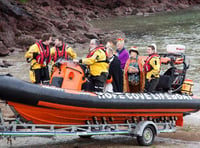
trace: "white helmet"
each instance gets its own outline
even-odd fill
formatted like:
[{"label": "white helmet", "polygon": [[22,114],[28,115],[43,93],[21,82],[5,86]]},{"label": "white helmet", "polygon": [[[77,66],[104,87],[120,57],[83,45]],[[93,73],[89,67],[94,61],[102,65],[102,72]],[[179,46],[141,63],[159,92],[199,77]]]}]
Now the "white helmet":
[{"label": "white helmet", "polygon": [[155,45],[154,43],[150,45],[153,46],[155,50],[155,52],[157,52],[157,48],[156,44]]}]

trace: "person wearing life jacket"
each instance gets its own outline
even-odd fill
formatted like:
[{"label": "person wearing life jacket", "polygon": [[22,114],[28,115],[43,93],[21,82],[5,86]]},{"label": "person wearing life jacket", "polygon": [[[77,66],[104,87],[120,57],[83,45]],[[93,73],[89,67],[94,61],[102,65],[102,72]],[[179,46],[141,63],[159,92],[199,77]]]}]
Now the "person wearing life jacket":
[{"label": "person wearing life jacket", "polygon": [[57,60],[62,58],[66,60],[74,59],[78,56],[77,55],[71,47],[68,47],[68,45],[64,43],[64,39],[61,37],[59,37],[55,39],[54,43],[54,47],[51,48],[51,54],[53,62],[55,63]]},{"label": "person wearing life jacket", "polygon": [[124,44],[124,38],[118,38],[117,41],[117,51],[116,49],[117,55],[121,63],[121,68],[124,69],[127,59],[128,61],[129,55],[129,54],[127,50],[125,49]]},{"label": "person wearing life jacket", "polygon": [[89,81],[88,86],[89,86],[88,90],[90,91],[103,92],[104,85],[107,79],[108,73],[109,63],[108,65],[107,55],[104,47],[101,45],[100,44],[99,40],[95,39],[92,39],[90,42],[89,55],[88,53],[87,57],[79,60],[79,63],[82,63],[89,66],[90,72]]},{"label": "person wearing life jacket", "polygon": [[145,79],[145,74],[143,70],[143,63],[144,63],[142,59],[139,55],[138,47],[133,46],[133,47],[130,48],[129,53],[130,56],[125,65],[124,74],[124,92],[137,93],[143,92],[144,91]]},{"label": "person wearing life jacket", "polygon": [[108,56],[110,65],[109,63],[109,75],[112,80],[111,82],[112,86],[113,92],[123,92],[123,73],[121,67],[121,63],[119,59],[114,53],[114,44],[110,41],[108,41],[106,45],[106,49]]},{"label": "person wearing life jacket", "polygon": [[147,47],[147,51],[149,55],[146,60],[144,65],[145,77],[145,91],[148,92],[154,92],[159,82],[160,73],[160,69],[161,65],[160,58],[156,51],[156,46],[152,44]]},{"label": "person wearing life jacket", "polygon": [[48,83],[50,78],[49,77],[49,73],[48,64],[49,64],[51,60],[50,49],[49,45],[52,41],[52,35],[47,33],[48,34],[43,34],[41,40],[40,40],[34,44],[30,46],[29,50],[25,53],[25,58],[28,60],[26,61],[31,63],[29,74],[30,74],[30,79],[32,83],[37,83],[35,84],[42,83]]}]

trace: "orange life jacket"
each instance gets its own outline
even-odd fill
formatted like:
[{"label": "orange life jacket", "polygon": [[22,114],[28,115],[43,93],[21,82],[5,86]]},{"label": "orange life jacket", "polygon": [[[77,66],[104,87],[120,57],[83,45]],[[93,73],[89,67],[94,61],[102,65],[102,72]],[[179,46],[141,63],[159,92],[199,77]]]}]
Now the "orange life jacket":
[{"label": "orange life jacket", "polygon": [[36,59],[37,63],[47,65],[49,62],[50,64],[51,59],[50,50],[48,44],[46,47],[46,51],[44,48],[42,44],[42,41],[38,41],[40,42],[36,42],[37,45],[39,49],[40,54],[37,55]]}]

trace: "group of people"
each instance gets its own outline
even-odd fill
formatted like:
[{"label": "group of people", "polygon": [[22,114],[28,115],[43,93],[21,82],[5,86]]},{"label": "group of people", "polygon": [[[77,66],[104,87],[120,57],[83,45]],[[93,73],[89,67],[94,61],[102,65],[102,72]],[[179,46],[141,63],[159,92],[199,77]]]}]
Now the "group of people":
[{"label": "group of people", "polygon": [[74,59],[78,56],[77,55],[71,47],[68,47],[68,45],[64,43],[64,39],[61,37],[57,37],[54,42],[54,46],[50,48],[50,44],[52,43],[52,35],[47,33],[42,35],[41,40],[30,46],[28,51],[25,54],[26,61],[30,63],[30,72],[29,70],[30,78],[31,82],[36,84],[45,83],[47,84],[48,83],[50,78],[49,73],[49,66],[47,66],[51,63],[55,63],[59,58],[63,58],[67,60],[70,59]]},{"label": "group of people", "polygon": [[160,59],[156,51],[156,46],[152,45],[148,46],[147,51],[149,55],[146,59],[139,55],[138,48],[133,46],[129,50],[125,49],[124,44],[124,39],[118,37],[115,50],[115,45],[112,41],[108,41],[105,47],[101,44],[98,39],[92,39],[90,42],[88,55],[84,58],[77,60],[76,58],[77,56],[73,49],[64,43],[63,37],[57,37],[54,42],[54,46],[50,48],[50,44],[52,41],[52,34],[44,34],[40,40],[31,46],[25,55],[26,60],[31,63],[30,70],[30,78],[33,83],[44,83],[48,82],[50,78],[49,73],[48,64],[51,62],[55,62],[61,58],[68,60],[70,59],[77,63],[81,63],[87,65],[89,69],[90,73],[87,83],[83,85],[83,89],[87,91],[104,92],[102,91],[117,92],[154,92],[159,81],[160,65]]},{"label": "group of people", "polygon": [[[148,92],[152,92],[156,91],[156,88],[159,82],[160,72],[160,68],[161,64],[159,56],[157,53],[155,44],[152,44],[147,47],[147,51],[148,55],[147,57],[141,56],[139,54],[138,47],[133,46],[129,50],[125,49],[124,44],[124,39],[122,38],[118,38],[117,41],[117,45],[116,43],[117,48],[115,52],[114,48],[113,43],[109,41],[106,45],[107,52],[109,56],[110,64],[109,73],[113,79],[112,83],[113,89],[108,88],[108,91],[112,92],[126,92],[133,93]],[[105,84],[108,85],[110,84]]]}]

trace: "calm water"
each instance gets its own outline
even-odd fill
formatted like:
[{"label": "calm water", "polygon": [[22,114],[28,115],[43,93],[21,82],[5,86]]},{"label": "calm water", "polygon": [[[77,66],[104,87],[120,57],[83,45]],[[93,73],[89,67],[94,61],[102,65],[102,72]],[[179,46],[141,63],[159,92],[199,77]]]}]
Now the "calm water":
[{"label": "calm water", "polygon": [[96,27],[101,28],[107,31],[118,29],[123,31],[126,35],[127,47],[134,45],[140,47],[142,53],[145,46],[149,44],[156,43],[158,47],[160,52],[165,50],[166,44],[184,44],[187,48],[186,52],[188,55],[192,55],[196,54],[200,56],[199,50],[200,38],[200,10],[194,10],[192,11],[184,11],[173,13],[165,13],[146,16],[135,16],[119,17],[111,18],[99,21],[93,21],[92,24]]},{"label": "calm water", "polygon": [[199,47],[200,43],[200,9],[193,10],[186,10],[174,13],[167,13],[157,14],[146,16],[136,16],[118,17],[110,18],[102,20],[96,20],[91,23],[96,27],[101,28],[106,31],[116,30],[117,29],[123,31],[126,35],[126,47],[128,48],[132,46],[138,46],[141,54],[145,54],[146,50],[146,46],[152,43],[157,43],[158,52],[162,53],[166,51],[166,46],[169,44],[182,44],[186,46],[186,50],[185,53],[187,57],[187,61],[190,62],[190,68],[187,74],[187,78],[191,79],[195,82],[194,91],[195,93],[200,94],[199,90],[200,86],[200,80],[199,76],[200,72],[200,51]]}]

